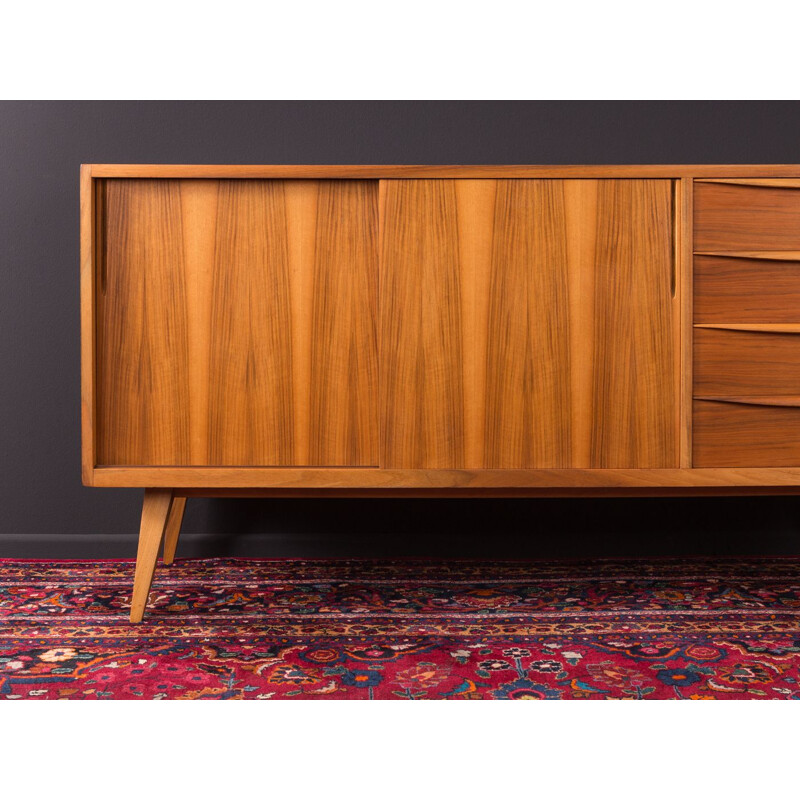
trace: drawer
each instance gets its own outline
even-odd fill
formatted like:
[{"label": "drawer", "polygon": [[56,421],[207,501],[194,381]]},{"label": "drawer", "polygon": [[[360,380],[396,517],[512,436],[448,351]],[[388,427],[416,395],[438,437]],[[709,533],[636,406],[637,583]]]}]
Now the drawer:
[{"label": "drawer", "polygon": [[[713,323],[748,322],[763,323],[800,322],[800,261],[704,256],[696,256],[694,260],[694,322],[699,323]],[[780,254],[775,252],[774,257],[779,258]]]},{"label": "drawer", "polygon": [[694,328],[694,395],[791,395],[800,396],[800,334]]},{"label": "drawer", "polygon": [[693,406],[693,468],[731,467],[781,467],[800,466],[800,406],[759,405],[752,402],[741,403],[695,400]]},{"label": "drawer", "polygon": [[775,181],[768,181],[769,185],[754,185],[731,183],[713,183],[696,181],[694,185],[694,251],[736,250],[800,250],[800,190],[796,181],[788,181],[784,186],[774,187]]}]

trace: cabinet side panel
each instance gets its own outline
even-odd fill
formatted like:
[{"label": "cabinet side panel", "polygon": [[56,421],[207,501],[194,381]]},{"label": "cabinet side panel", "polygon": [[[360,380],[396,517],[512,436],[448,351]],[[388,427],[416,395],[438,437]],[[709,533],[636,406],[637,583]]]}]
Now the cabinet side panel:
[{"label": "cabinet side panel", "polygon": [[96,458],[95,436],[96,428],[96,387],[95,383],[96,361],[96,290],[95,245],[96,225],[102,225],[102,216],[98,213],[96,199],[97,189],[95,184],[99,184],[104,192],[103,181],[92,181],[90,165],[82,165],[80,172],[80,313],[81,335],[81,404],[82,480],[85,485],[92,485]]},{"label": "cabinet side panel", "polygon": [[184,465],[190,463],[187,325],[180,192],[177,182],[165,180],[107,180],[106,189],[105,251],[97,293],[97,447],[99,464],[136,465]]},{"label": "cabinet side panel", "polygon": [[381,466],[393,468],[458,468],[465,464],[464,397],[457,205],[454,180],[408,180],[383,183],[381,242],[380,311]]},{"label": "cabinet side panel", "polygon": [[598,182],[597,233],[595,256],[595,297],[593,406],[595,423],[592,431],[591,468],[657,468],[678,466],[677,391],[674,326],[674,268],[671,184],[665,180],[604,180]]}]

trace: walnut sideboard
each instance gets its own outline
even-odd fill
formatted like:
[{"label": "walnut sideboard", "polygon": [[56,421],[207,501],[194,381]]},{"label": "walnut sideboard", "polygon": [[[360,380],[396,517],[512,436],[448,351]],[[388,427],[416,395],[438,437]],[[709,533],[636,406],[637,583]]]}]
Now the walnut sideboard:
[{"label": "walnut sideboard", "polygon": [[165,564],[173,560],[186,498],[193,495],[328,496],[486,496],[773,493],[800,493],[800,165],[535,166],[239,166],[83,165],[81,177],[82,475],[86,486],[145,488],[130,620],[142,620],[162,540]]}]

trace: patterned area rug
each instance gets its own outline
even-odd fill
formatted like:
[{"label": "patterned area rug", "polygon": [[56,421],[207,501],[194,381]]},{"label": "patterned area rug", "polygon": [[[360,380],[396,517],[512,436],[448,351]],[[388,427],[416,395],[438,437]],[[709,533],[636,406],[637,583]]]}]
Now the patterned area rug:
[{"label": "patterned area rug", "polygon": [[96,699],[800,699],[800,559],[515,562],[210,559],[181,561],[158,569],[145,623],[131,626],[126,620],[134,569],[132,561],[80,562],[0,561],[0,699]]}]

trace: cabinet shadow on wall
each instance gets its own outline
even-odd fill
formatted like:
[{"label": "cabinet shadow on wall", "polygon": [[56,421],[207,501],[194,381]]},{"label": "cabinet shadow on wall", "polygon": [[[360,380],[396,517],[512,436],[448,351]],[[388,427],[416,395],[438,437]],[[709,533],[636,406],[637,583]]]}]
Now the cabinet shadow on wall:
[{"label": "cabinet shadow on wall", "polygon": [[178,557],[297,557],[521,559],[765,555],[787,555],[800,553],[797,500],[792,497],[732,497],[723,499],[714,498],[523,499],[189,499]]}]

